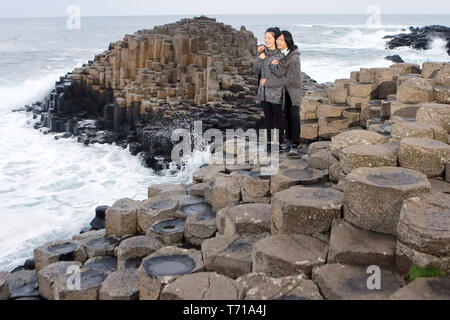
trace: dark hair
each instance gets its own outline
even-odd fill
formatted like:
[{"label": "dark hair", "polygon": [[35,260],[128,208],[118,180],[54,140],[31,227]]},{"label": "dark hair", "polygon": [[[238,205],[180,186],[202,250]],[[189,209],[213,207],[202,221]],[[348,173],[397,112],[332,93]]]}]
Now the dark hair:
[{"label": "dark hair", "polygon": [[279,28],[277,27],[271,27],[266,30],[266,33],[272,33],[275,39],[276,40],[281,34],[281,32]]},{"label": "dark hair", "polygon": [[286,43],[289,50],[290,51],[297,49],[297,47],[294,42],[292,34],[288,31],[287,30],[283,30],[280,35],[282,35],[284,36],[284,40]]}]

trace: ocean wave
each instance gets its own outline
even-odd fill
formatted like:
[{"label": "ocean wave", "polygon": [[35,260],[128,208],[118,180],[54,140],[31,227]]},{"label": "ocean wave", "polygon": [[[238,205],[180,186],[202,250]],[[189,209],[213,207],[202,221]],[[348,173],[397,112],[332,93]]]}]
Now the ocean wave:
[{"label": "ocean wave", "polygon": [[334,28],[355,29],[407,29],[411,26],[407,25],[387,25],[381,24],[377,25],[371,24],[349,24],[345,25],[333,24],[296,24],[297,27],[318,28]]}]

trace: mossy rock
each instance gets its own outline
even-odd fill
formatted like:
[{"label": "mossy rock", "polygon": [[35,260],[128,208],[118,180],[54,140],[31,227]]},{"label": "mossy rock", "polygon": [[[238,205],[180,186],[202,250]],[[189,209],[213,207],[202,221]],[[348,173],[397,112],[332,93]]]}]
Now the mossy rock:
[{"label": "mossy rock", "polygon": [[439,277],[443,277],[447,275],[446,271],[431,267],[423,268],[420,267],[416,265],[413,265],[407,275],[408,282],[411,282],[418,278],[426,278]]}]

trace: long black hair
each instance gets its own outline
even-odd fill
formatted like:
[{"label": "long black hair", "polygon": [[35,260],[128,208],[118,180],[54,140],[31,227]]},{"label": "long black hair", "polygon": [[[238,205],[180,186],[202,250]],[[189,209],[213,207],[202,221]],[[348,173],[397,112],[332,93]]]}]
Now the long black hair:
[{"label": "long black hair", "polygon": [[289,50],[290,51],[292,51],[298,48],[295,44],[293,38],[292,34],[288,31],[287,30],[283,30],[280,35],[283,35],[286,43]]},{"label": "long black hair", "polygon": [[275,39],[276,40],[280,35],[281,37],[281,32],[279,28],[277,27],[271,27],[266,30],[266,33],[272,33]]}]

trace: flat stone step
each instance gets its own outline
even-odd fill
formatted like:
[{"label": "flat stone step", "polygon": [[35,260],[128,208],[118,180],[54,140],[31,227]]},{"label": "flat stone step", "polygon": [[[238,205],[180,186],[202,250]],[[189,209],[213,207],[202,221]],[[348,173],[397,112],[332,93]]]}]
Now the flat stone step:
[{"label": "flat stone step", "polygon": [[352,171],[346,178],[344,217],[346,221],[356,226],[366,230],[392,235],[396,235],[398,221],[400,214],[401,206],[404,200],[429,192],[431,190],[431,186],[426,176],[419,172],[412,170],[402,168],[386,167],[378,168],[359,168]]},{"label": "flat stone step", "polygon": [[426,194],[405,201],[402,208],[397,231],[399,249],[397,260],[404,270],[411,264],[414,263],[422,267],[427,267],[429,266],[443,270],[450,270],[450,195],[442,193],[435,192]]},{"label": "flat stone step", "polygon": [[252,253],[254,244],[270,234],[247,234],[245,235],[236,235],[232,236],[228,235],[221,235],[207,240],[202,243],[202,252],[206,271],[211,271],[219,273],[235,279],[239,277],[252,272]]},{"label": "flat stone step", "polygon": [[395,237],[367,231],[353,226],[342,220],[335,220],[332,225],[327,264],[337,263],[353,265],[363,265],[368,266],[372,265],[392,267],[395,265],[396,241]]},{"label": "flat stone step", "polygon": [[400,289],[404,283],[400,276],[384,268],[381,268],[380,279],[380,289],[369,288],[368,283],[372,285],[377,285],[369,280],[371,273],[367,272],[368,268],[364,266],[358,266],[338,264],[328,264],[314,268],[312,275],[312,279],[318,286],[323,297],[330,300],[386,300],[394,293]]},{"label": "flat stone step", "polygon": [[341,169],[345,175],[356,169],[364,167],[368,167],[372,168],[377,167],[397,167],[397,157],[399,146],[394,144],[383,144],[381,145],[354,145],[346,148],[341,151],[340,163]]},{"label": "flat stone step", "polygon": [[253,254],[253,272],[262,272],[272,277],[296,276],[301,275],[310,277],[313,267],[324,264],[325,262],[328,250],[328,245],[322,241],[308,236],[300,235],[276,235],[261,240],[255,244]]},{"label": "flat stone step", "polygon": [[399,159],[399,163],[401,167],[418,171],[424,174],[428,177],[439,177],[444,175],[446,163],[450,161],[450,145],[432,139],[414,138],[405,138],[400,142]]},{"label": "flat stone step", "polygon": [[310,235],[316,233],[325,233],[330,230],[332,221],[341,217],[344,200],[344,194],[333,188],[296,186],[286,190],[275,194],[272,201],[272,234],[303,234]]},{"label": "flat stone step", "polygon": [[447,288],[450,288],[450,276],[440,278],[418,278],[411,283],[405,286],[390,296],[390,300],[450,300],[450,290]]}]

